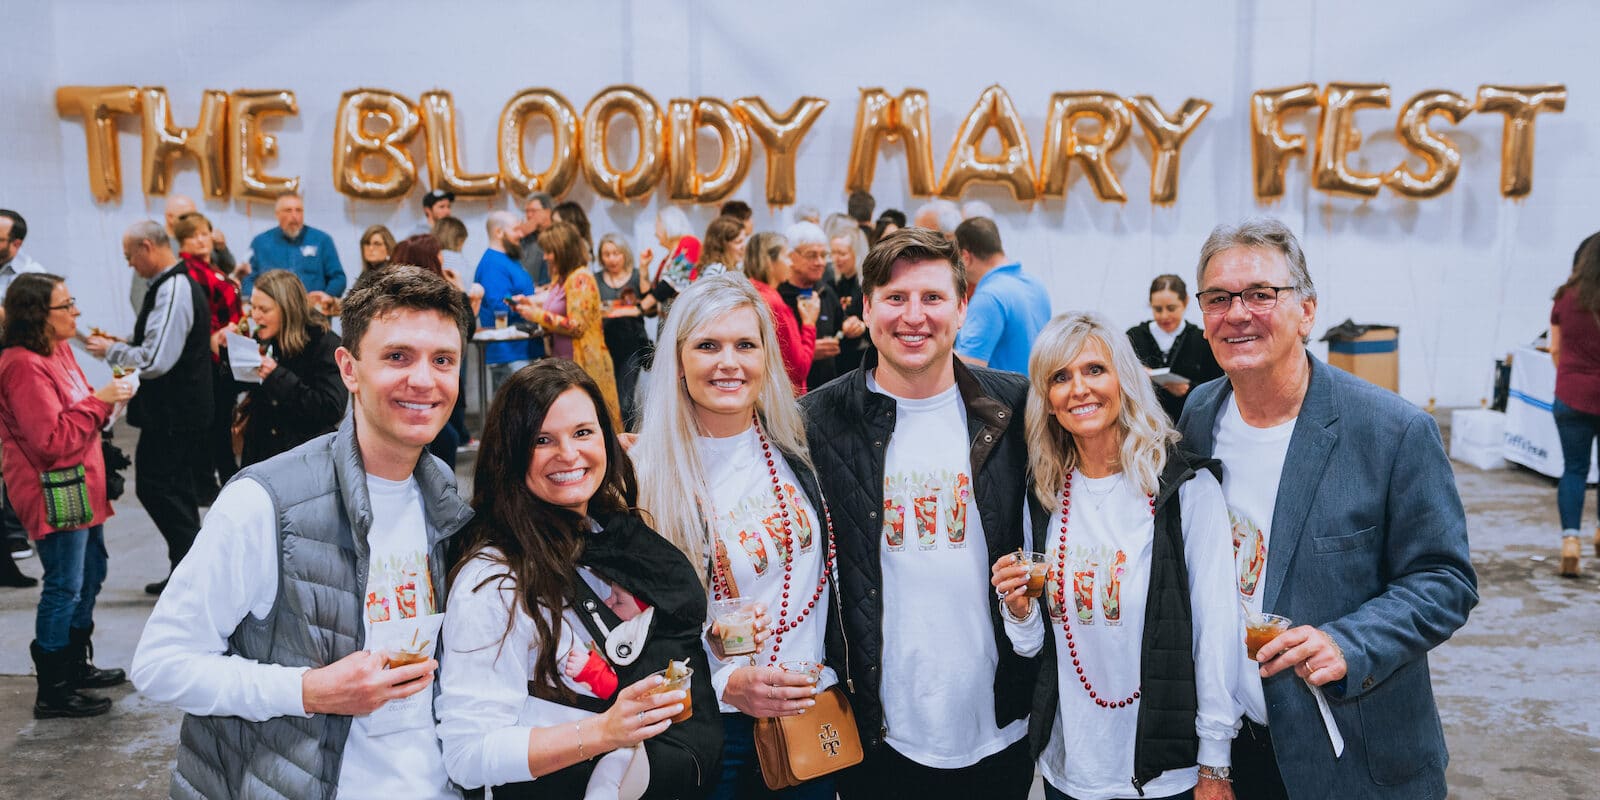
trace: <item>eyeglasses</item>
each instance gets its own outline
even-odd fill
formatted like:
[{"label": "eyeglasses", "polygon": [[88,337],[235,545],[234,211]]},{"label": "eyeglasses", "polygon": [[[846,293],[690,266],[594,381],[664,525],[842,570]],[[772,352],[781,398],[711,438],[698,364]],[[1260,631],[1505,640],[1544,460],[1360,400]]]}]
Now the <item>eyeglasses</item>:
[{"label": "eyeglasses", "polygon": [[1198,304],[1203,315],[1210,316],[1219,316],[1225,314],[1232,308],[1234,299],[1239,298],[1247,310],[1256,313],[1270,312],[1276,306],[1280,293],[1294,291],[1297,287],[1289,286],[1261,286],[1248,288],[1237,293],[1219,289],[1202,291],[1196,294]]},{"label": "eyeglasses", "polygon": [[47,310],[67,310],[76,308],[75,298],[69,298],[64,304],[60,305],[48,306]]}]

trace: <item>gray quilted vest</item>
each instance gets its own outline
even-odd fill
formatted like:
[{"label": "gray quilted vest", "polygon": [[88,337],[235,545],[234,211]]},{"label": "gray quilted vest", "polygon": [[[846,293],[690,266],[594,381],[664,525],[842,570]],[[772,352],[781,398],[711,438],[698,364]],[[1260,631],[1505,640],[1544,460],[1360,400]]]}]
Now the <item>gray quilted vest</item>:
[{"label": "gray quilted vest", "polygon": [[[264,621],[248,615],[230,637],[227,653],[264,663],[315,668],[328,665],[364,647],[362,602],[369,568],[368,533],[372,520],[363,464],[356,444],[354,415],[348,413],[338,430],[238,473],[259,482],[271,498],[277,516],[279,580],[273,609]],[[171,798],[334,798],[351,717],[319,714],[306,718],[284,716],[257,723],[234,717],[185,715],[181,728],[177,759],[170,791]],[[464,526],[473,513],[457,493],[453,474],[436,458],[424,453],[414,472],[423,499],[430,550],[429,569],[435,598],[445,598],[444,541]]]}]

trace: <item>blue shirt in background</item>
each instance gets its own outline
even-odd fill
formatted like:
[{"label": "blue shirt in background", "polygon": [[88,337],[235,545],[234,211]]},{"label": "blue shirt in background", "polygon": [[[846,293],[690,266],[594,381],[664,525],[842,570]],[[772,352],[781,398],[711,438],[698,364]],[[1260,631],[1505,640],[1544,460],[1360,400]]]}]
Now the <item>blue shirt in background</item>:
[{"label": "blue shirt in background", "polygon": [[271,270],[282,269],[293,271],[301,280],[307,292],[320,291],[336,297],[344,295],[347,279],[332,239],[327,233],[305,225],[297,237],[289,239],[280,227],[274,227],[257,235],[251,242],[251,276],[246,276],[243,287],[244,296],[247,300],[253,288],[254,278]]},{"label": "blue shirt in background", "polygon": [[1033,341],[1052,316],[1048,290],[1040,280],[1023,272],[1019,262],[994,267],[981,279],[969,304],[964,324],[957,336],[954,348],[958,356],[985,361],[990,368],[1026,374]]},{"label": "blue shirt in background", "polygon": [[[530,295],[536,293],[533,281],[521,264],[500,251],[489,249],[484,252],[476,268],[473,281],[483,286],[484,292],[478,317],[480,329],[493,329],[495,325],[495,311],[504,311],[513,316],[513,321],[521,319],[503,302],[507,298],[517,294]],[[484,364],[498,364],[531,359],[543,353],[534,354],[530,349],[530,341],[493,342],[484,346]]]}]

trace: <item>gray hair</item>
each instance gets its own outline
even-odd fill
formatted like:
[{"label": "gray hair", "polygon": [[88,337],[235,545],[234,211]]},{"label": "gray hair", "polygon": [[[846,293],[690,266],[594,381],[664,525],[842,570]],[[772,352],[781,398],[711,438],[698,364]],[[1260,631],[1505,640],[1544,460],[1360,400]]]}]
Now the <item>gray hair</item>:
[{"label": "gray hair", "polygon": [[669,239],[676,239],[686,236],[694,236],[694,231],[686,213],[677,206],[668,205],[660,208],[657,213],[657,219],[661,224]]},{"label": "gray hair", "polygon": [[1205,291],[1205,272],[1210,260],[1219,253],[1236,247],[1257,248],[1277,252],[1283,256],[1289,269],[1291,285],[1305,299],[1314,301],[1317,297],[1316,289],[1307,269],[1304,253],[1295,235],[1285,224],[1275,218],[1262,217],[1245,220],[1237,225],[1218,225],[1211,232],[1202,246],[1197,267],[1195,292]]},{"label": "gray hair", "polygon": [[497,210],[488,214],[485,224],[488,237],[492,240],[498,232],[513,228],[520,222],[520,218],[512,212],[504,210]]},{"label": "gray hair", "polygon": [[990,204],[981,200],[973,200],[962,203],[961,210],[963,219],[970,219],[976,217],[994,218],[996,215],[994,210]]},{"label": "gray hair", "polygon": [[844,214],[833,213],[828,215],[822,224],[822,228],[830,239],[844,236],[846,231],[850,229],[859,229],[859,224],[854,218]]},{"label": "gray hair", "polygon": [[541,209],[546,211],[553,210],[554,206],[554,199],[549,193],[543,192],[534,192],[527,197],[523,204],[525,209],[527,202],[539,201],[541,205]]},{"label": "gray hair", "polygon": [[951,233],[959,226],[963,219],[960,207],[951,201],[943,199],[934,199],[919,207],[912,216],[912,225],[917,225],[916,220],[926,214],[934,216],[939,231],[946,233]]},{"label": "gray hair", "polygon": [[1118,467],[1141,491],[1155,495],[1169,450],[1180,438],[1160,404],[1151,383],[1126,334],[1111,325],[1105,317],[1091,312],[1069,312],[1055,317],[1038,333],[1029,358],[1029,390],[1026,407],[1026,427],[1035,496],[1052,512],[1058,508],[1063,481],[1072,470],[1080,466],[1081,455],[1073,438],[1056,419],[1049,396],[1054,376],[1079,355],[1091,339],[1101,342],[1119,385],[1122,406],[1117,419],[1121,439],[1118,449]]},{"label": "gray hair", "polygon": [[815,206],[807,205],[794,207],[794,219],[797,221],[810,221],[814,223],[820,222],[821,216],[819,211]]},{"label": "gray hair", "polygon": [[791,224],[784,232],[790,246],[794,248],[798,248],[803,245],[820,245],[827,249],[830,245],[829,238],[822,228],[815,223],[803,220]]},{"label": "gray hair", "polygon": [[171,237],[168,233],[163,223],[152,220],[144,220],[133,224],[124,233],[124,241],[131,242],[149,242],[156,247],[164,247],[170,250],[176,251],[176,247]]}]

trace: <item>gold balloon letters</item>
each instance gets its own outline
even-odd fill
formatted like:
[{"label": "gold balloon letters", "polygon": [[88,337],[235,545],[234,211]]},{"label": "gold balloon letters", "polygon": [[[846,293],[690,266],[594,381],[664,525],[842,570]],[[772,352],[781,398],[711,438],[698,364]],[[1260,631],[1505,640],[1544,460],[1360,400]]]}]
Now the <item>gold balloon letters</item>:
[{"label": "gold balloon letters", "polygon": [[1535,116],[1542,111],[1559,112],[1564,110],[1567,97],[1566,87],[1562,85],[1530,86],[1501,86],[1485,85],[1478,88],[1477,107],[1479,111],[1503,113],[1506,117],[1503,130],[1501,156],[1501,193],[1507,197],[1524,197],[1531,191],[1532,185]]},{"label": "gold balloon letters", "polygon": [[920,89],[906,89],[897,99],[880,88],[861,89],[845,186],[848,191],[871,191],[879,146],[884,141],[902,141],[905,150],[910,191],[914,196],[928,196],[934,193],[934,169],[932,161],[931,127],[927,92]]},{"label": "gold balloon letters", "polygon": [[[772,207],[795,203],[799,147],[829,103],[818,97],[800,96],[780,115],[762,97],[673,99],[664,107],[638,86],[615,85],[602,90],[579,112],[563,95],[550,88],[523,89],[502,107],[496,131],[497,170],[470,174],[463,166],[454,98],[449,91],[427,90],[415,102],[390,90],[365,88],[342,93],[336,117],[331,174],[338,192],[364,200],[392,200],[410,194],[420,177],[413,147],[420,133],[430,185],[464,197],[491,197],[504,189],[521,196],[542,191],[561,198],[582,175],[597,196],[625,202],[644,198],[665,179],[666,197],[675,202],[720,203],[739,189],[749,172],[755,138],[766,150],[765,198]],[[1113,161],[1137,123],[1150,151],[1150,203],[1166,207],[1177,201],[1182,150],[1213,105],[1193,96],[1169,114],[1149,95],[1124,96],[1104,91],[1055,93],[1048,102],[1038,161],[1017,105],[999,84],[985,88],[956,128],[940,172],[934,167],[930,95],[921,88],[859,90],[844,189],[871,191],[884,144],[900,144],[910,194],[958,199],[976,182],[1005,186],[1018,203],[1066,196],[1075,162],[1099,201],[1126,202],[1127,195]],[[1565,85],[1481,85],[1475,98],[1439,88],[1420,92],[1401,105],[1394,130],[1408,157],[1388,170],[1364,171],[1357,156],[1364,139],[1355,112],[1391,107],[1388,84],[1330,82],[1258,90],[1250,98],[1251,181],[1259,203],[1283,197],[1288,166],[1309,155],[1309,186],[1321,192],[1369,200],[1386,187],[1407,200],[1437,197],[1453,187],[1463,167],[1461,150],[1434,125],[1460,125],[1472,112],[1503,114],[1500,191],[1507,198],[1525,197],[1532,189],[1535,127],[1539,113],[1562,113],[1568,96]],[[83,119],[90,191],[99,203],[120,198],[119,118],[137,117],[141,135],[141,187],[146,195],[165,195],[179,160],[194,158],[206,197],[269,200],[300,187],[300,178],[268,175],[279,139],[263,127],[270,118],[298,115],[296,95],[290,90],[204,90],[194,127],[177,126],[165,87],[61,86],[55,91],[58,115]],[[532,124],[541,119],[550,126],[551,160],[538,172],[527,163]],[[717,142],[715,163],[700,159],[705,132]],[[1285,125],[1313,109],[1319,112],[1312,143],[1308,121]],[[630,118],[629,136],[611,134],[618,115]],[[631,153],[626,164],[613,163],[617,153]]]},{"label": "gold balloon letters", "polygon": [[[541,191],[559,197],[569,190],[579,171],[579,119],[573,107],[564,96],[554,90],[541,88],[523,91],[511,99],[503,109],[499,120],[498,151],[502,183],[518,195],[527,195]],[[551,125],[553,144],[553,159],[549,168],[537,174],[531,172],[527,165],[524,144],[528,124],[534,116],[544,117]]]},{"label": "gold balloon letters", "polygon": [[291,116],[299,114],[294,92],[286,90],[240,90],[230,96],[230,130],[228,149],[233,197],[274,201],[281,193],[298,191],[300,179],[275,177],[263,173],[266,160],[277,157],[277,137],[261,129],[262,118],[273,116]]},{"label": "gold balloon letters", "polygon": [[[359,89],[345,92],[341,98],[337,116],[333,161],[334,186],[343,194],[361,199],[380,200],[402,197],[414,187],[417,176],[415,164],[407,148],[419,129],[419,119],[414,103],[399,95],[385,90]],[[370,127],[374,122],[382,124],[376,131]]]},{"label": "gold balloon letters", "polygon": [[84,120],[87,146],[88,176],[92,194],[98,202],[107,202],[121,196],[121,169],[117,131],[117,116],[135,113],[140,103],[138,91],[132,86],[62,86],[56,91],[56,102],[59,116],[78,116]]},{"label": "gold balloon letters", "polygon": [[[1008,186],[1017,202],[1026,202],[1035,199],[1037,181],[1031,147],[1021,119],[1008,94],[997,84],[985,90],[966,117],[949,151],[940,185],[940,196],[953,199],[959,198],[968,183],[975,181],[993,182]],[[986,135],[991,128],[997,132],[1001,145],[1001,152],[998,156],[986,155],[979,150]]]},{"label": "gold balloon letters", "polygon": [[180,155],[188,154],[197,160],[203,192],[207,197],[220,199],[227,196],[228,182],[226,151],[228,112],[228,94],[219,90],[206,90],[203,94],[198,124],[192,128],[174,128],[167,91],[160,87],[146,87],[141,90],[142,148],[141,171],[145,195],[165,195],[168,191],[173,163]]},{"label": "gold balloon letters", "polygon": [[795,202],[795,163],[799,144],[828,103],[820,98],[802,96],[783,115],[776,115],[760,97],[747,97],[736,100],[734,106],[742,121],[752,129],[765,148],[767,161],[765,193],[768,204],[774,206],[790,205]]}]

